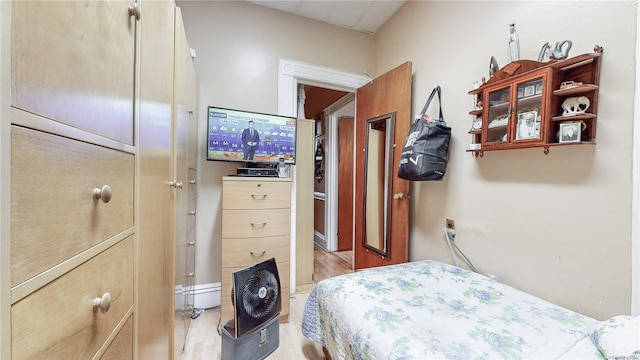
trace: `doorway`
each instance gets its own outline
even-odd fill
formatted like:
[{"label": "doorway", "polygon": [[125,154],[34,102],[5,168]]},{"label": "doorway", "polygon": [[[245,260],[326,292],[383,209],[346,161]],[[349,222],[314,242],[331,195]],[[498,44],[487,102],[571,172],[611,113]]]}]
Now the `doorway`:
[{"label": "doorway", "polygon": [[[314,150],[315,154],[314,179],[314,254],[314,263],[319,261],[317,255],[324,251],[330,254],[321,257],[327,265],[326,257],[336,256],[352,269],[353,263],[352,257],[353,221],[354,213],[353,209],[354,139],[355,111],[355,97],[353,93],[306,85],[299,85],[299,98],[304,99],[304,116],[315,121],[315,137]],[[316,265],[314,275],[328,272],[324,265],[320,272]],[[338,264],[337,268],[344,268],[344,264]]]}]

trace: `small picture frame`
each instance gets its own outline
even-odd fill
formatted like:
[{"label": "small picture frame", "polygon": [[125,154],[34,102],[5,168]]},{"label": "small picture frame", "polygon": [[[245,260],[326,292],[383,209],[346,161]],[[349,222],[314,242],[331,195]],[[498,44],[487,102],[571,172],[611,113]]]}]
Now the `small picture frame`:
[{"label": "small picture frame", "polygon": [[534,139],[538,139],[540,136],[540,132],[537,120],[537,111],[527,111],[518,114],[518,118],[516,126],[516,140]]},{"label": "small picture frame", "polygon": [[559,136],[559,143],[581,142],[581,134],[582,126],[581,122],[564,122],[560,123]]},{"label": "small picture frame", "polygon": [[535,94],[537,95],[542,94],[543,89],[542,87],[542,83],[538,83],[537,85],[536,83],[535,90]]},{"label": "small picture frame", "polygon": [[535,93],[535,85],[529,85],[524,88],[524,97],[528,97],[534,95]]}]

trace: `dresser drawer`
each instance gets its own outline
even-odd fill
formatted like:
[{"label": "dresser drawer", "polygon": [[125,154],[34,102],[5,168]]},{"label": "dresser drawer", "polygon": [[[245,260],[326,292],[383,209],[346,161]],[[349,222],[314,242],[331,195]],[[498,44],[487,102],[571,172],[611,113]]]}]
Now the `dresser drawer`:
[{"label": "dresser drawer", "polygon": [[236,267],[237,266],[249,266],[267,260],[271,258],[275,258],[277,262],[289,261],[290,257],[289,251],[290,235],[283,236],[255,238],[223,239],[221,249],[225,259],[224,266]]},{"label": "dresser drawer", "polygon": [[[91,359],[133,306],[133,255],[134,251],[132,235],[54,281],[14,304],[11,309],[12,329],[12,349],[13,359]],[[105,312],[93,306],[94,299],[102,297],[106,292],[111,295],[110,307]]]},{"label": "dresser drawer", "polygon": [[235,238],[264,237],[290,234],[291,210],[288,208],[284,209],[260,210],[223,210],[223,221],[222,238]]},{"label": "dresser drawer", "polygon": [[[134,158],[132,154],[15,126],[12,128],[11,219],[12,234],[11,247],[11,285],[16,285],[89,248],[133,226],[134,180]],[[94,197],[94,189],[102,189],[106,184],[111,188],[112,198],[106,203]]]},{"label": "dresser drawer", "polygon": [[130,316],[128,320],[108,347],[105,352],[100,358],[100,360],[126,360],[133,359],[133,316]]},{"label": "dresser drawer", "polygon": [[264,209],[287,208],[291,208],[291,201],[290,182],[286,181],[261,181],[225,180],[223,185],[224,187],[222,205],[224,209]]}]

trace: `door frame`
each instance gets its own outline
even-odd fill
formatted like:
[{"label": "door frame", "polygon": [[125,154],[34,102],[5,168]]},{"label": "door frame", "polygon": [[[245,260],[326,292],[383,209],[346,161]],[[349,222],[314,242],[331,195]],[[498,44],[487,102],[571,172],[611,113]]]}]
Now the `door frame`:
[{"label": "door frame", "polygon": [[[324,192],[329,194],[325,198],[325,227],[324,232],[327,246],[326,250],[332,252],[338,250],[338,216],[337,212],[338,196],[338,165],[338,119],[342,116],[353,116],[354,125],[355,127],[355,93],[349,93],[325,109],[328,130],[325,142],[328,151],[325,150],[327,175],[325,179],[326,188]],[[355,191],[355,181],[352,185],[352,192]],[[354,160],[354,175],[355,173],[355,158]],[[354,140],[354,152],[355,150],[355,138]],[[353,228],[351,237],[353,238]]]},{"label": "door frame", "polygon": [[[359,88],[374,79],[366,75],[354,73],[283,58],[280,57],[278,71],[278,114],[286,116],[297,116],[298,104],[298,84],[304,84],[353,93]],[[296,185],[294,176],[292,176],[292,225],[291,234],[296,234],[295,230],[296,218],[295,197]],[[296,269],[296,240],[295,235],[291,238],[290,265],[292,269]],[[326,178],[326,186],[330,189],[335,188],[337,179],[330,180],[334,177],[330,174]],[[290,284],[296,284],[296,271],[290,271]],[[324,205],[335,207],[335,203],[331,203],[331,199],[327,199],[328,203]],[[295,285],[289,290],[293,293],[295,289]],[[334,233],[326,235],[335,238]],[[295,175],[295,165],[291,174]]]},{"label": "door frame", "polygon": [[[640,126],[636,126],[640,123],[640,100],[637,95],[640,94],[640,68],[637,64],[640,59],[640,21],[636,22],[636,45],[635,56],[636,64],[635,75],[636,77],[635,88],[633,140],[632,161],[632,194],[631,241],[631,283],[631,308],[630,310],[632,315],[640,315],[640,166],[637,165],[640,158]],[[640,6],[636,4],[636,18],[640,20]]]}]

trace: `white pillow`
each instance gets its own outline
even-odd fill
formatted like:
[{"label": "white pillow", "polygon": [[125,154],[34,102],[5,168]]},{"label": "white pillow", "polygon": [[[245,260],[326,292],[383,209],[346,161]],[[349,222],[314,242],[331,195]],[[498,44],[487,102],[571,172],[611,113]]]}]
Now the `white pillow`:
[{"label": "white pillow", "polygon": [[617,359],[640,360],[640,316],[619,315],[598,323],[594,328],[591,334],[591,339],[601,352],[607,359]]}]

